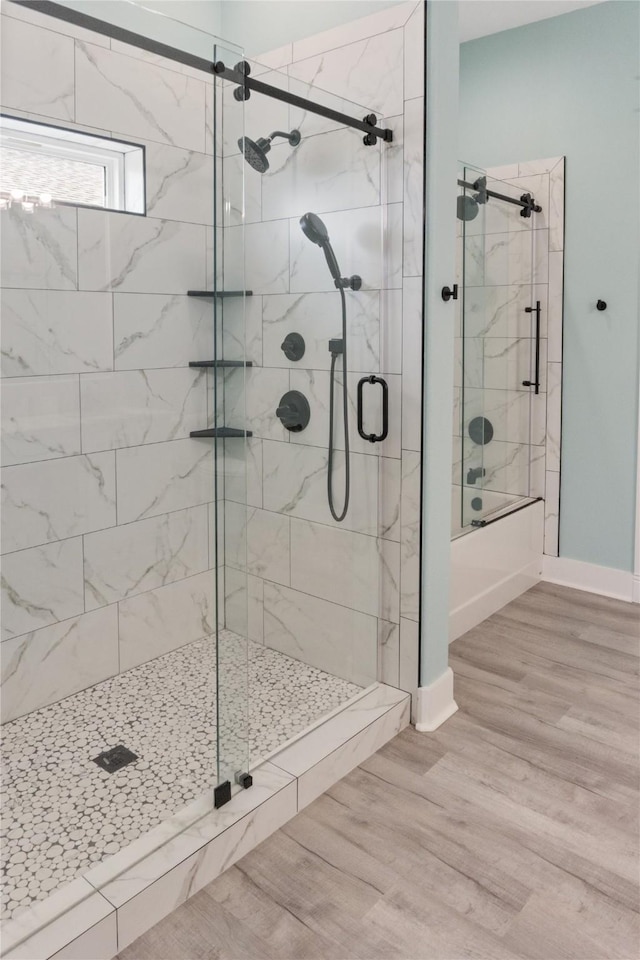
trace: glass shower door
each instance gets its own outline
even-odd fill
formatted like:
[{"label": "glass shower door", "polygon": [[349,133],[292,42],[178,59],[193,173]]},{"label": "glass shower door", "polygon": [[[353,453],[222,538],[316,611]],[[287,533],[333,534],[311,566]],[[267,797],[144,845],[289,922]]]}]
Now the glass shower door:
[{"label": "glass shower door", "polygon": [[[249,638],[249,698],[255,712],[250,734],[250,762],[256,762],[377,680],[378,630],[398,625],[399,523],[395,513],[387,520],[382,509],[382,486],[400,483],[400,378],[380,354],[382,315],[392,297],[385,291],[402,287],[401,264],[395,245],[397,269],[390,272],[387,248],[399,225],[385,204],[380,145],[364,146],[362,132],[254,90],[246,100],[237,99],[238,86],[229,80],[219,82],[222,103],[221,158],[223,189],[221,276],[225,290],[245,289],[244,318],[240,314],[240,300],[222,300],[224,357],[245,357],[247,367],[224,371],[221,400],[227,423],[250,430],[245,439],[224,442],[224,522],[218,497],[218,520],[224,523],[224,634]],[[250,77],[359,119],[369,111],[316,88],[311,77],[293,77],[251,61]],[[322,249],[301,227],[305,213],[319,218],[328,234],[342,278],[362,277],[344,289],[347,335],[343,344],[342,300]],[[351,499],[344,520],[335,521],[328,503],[331,398],[333,407],[331,481],[337,515],[343,511],[348,462]],[[343,420],[343,360],[347,354],[347,407],[350,449],[346,456]],[[382,443],[367,439],[382,432],[384,387],[388,392],[389,435]],[[362,433],[358,430],[359,396]]]},{"label": "glass shower door", "polygon": [[463,287],[460,467],[460,511],[462,528],[482,525],[490,518],[507,511],[531,495],[532,402],[537,392],[540,339],[535,330],[539,321],[534,288],[534,234],[532,218],[521,217],[521,207],[491,194],[519,200],[523,187],[489,177],[483,171],[466,166],[463,175],[464,185],[458,200],[458,216],[462,218]]}]

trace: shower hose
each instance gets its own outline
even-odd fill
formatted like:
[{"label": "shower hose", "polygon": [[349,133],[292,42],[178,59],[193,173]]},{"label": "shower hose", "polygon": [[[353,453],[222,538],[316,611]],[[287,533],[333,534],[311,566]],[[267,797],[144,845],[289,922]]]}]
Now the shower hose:
[{"label": "shower hose", "polygon": [[342,309],[342,392],[345,458],[345,485],[344,502],[342,510],[338,515],[334,504],[332,479],[333,475],[334,435],[334,393],[336,364],[339,354],[336,350],[331,350],[329,430],[328,459],[327,487],[329,508],[332,516],[337,522],[343,521],[348,511],[350,492],[350,465],[348,415],[347,352],[347,325],[346,302],[344,290],[339,287]]}]

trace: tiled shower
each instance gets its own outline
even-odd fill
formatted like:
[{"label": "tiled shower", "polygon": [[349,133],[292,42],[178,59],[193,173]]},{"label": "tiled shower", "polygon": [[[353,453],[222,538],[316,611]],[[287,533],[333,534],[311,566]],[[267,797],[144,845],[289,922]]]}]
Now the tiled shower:
[{"label": "tiled shower", "polygon": [[[364,146],[361,132],[255,91],[243,102],[229,81],[107,35],[6,2],[3,7],[2,115],[144,147],[145,215],[52,201],[30,212],[18,198],[2,209],[3,527],[2,696],[7,783],[5,919],[20,914],[155,828],[219,784],[234,779],[379,681],[411,692],[417,686],[420,511],[424,28],[422,4],[410,3],[255,58],[194,30],[192,52],[210,61],[248,62],[252,77],[360,120],[373,111],[394,141]],[[326,501],[330,339],[340,335],[340,301],[320,249],[304,238],[298,219],[309,210],[325,222],[343,273],[362,276],[362,289],[347,292],[351,506],[343,523],[332,521]],[[390,429],[386,441],[374,445],[357,434],[357,382],[372,374],[387,381]],[[245,163],[237,141],[296,129],[302,134],[298,147],[275,139],[264,175]],[[310,424],[301,432],[288,432],[275,412],[287,391],[301,391],[310,403]],[[132,764],[112,775],[95,765],[96,756],[120,743],[136,754]],[[381,413],[379,393],[364,388],[366,430],[377,430]],[[345,466],[343,433],[336,427],[334,487],[340,500]],[[302,358],[289,360],[281,346],[291,332],[305,340]]]}]

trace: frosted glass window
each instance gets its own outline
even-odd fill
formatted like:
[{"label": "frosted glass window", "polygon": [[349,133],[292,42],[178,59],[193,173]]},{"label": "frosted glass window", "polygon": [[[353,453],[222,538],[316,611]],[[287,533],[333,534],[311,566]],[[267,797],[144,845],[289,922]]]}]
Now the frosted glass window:
[{"label": "frosted glass window", "polygon": [[0,198],[4,203],[19,202],[22,197],[37,204],[43,196],[50,202],[81,205],[138,213],[145,213],[144,178],[144,146],[12,117],[1,116],[0,121]]}]

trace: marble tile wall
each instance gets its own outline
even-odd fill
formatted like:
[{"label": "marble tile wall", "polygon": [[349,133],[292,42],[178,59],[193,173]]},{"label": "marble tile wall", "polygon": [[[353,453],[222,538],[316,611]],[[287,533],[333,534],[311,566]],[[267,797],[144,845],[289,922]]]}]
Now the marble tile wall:
[{"label": "marble tile wall", "polygon": [[63,205],[29,215],[15,207],[0,214],[2,235],[2,720],[10,720],[212,632],[215,622],[212,545],[214,470],[211,442],[189,438],[189,431],[206,427],[209,401],[206,377],[187,363],[213,356],[212,304],[186,297],[187,290],[205,288],[213,213],[213,134],[204,112],[212,113],[212,79],[157,57],[147,59],[134,49],[13,4],[2,5],[2,112],[138,142],[145,145],[147,217]]},{"label": "marble tile wall", "polygon": [[[564,211],[564,157],[524,162],[487,170],[490,188],[515,196],[531,191],[543,209],[528,222],[519,216],[519,208],[490,200],[480,216],[466,224],[464,247],[465,264],[464,329],[459,305],[454,396],[453,493],[456,528],[460,519],[460,497],[464,496],[463,514],[465,526],[475,516],[469,506],[475,487],[466,485],[469,468],[482,467],[486,472],[477,492],[496,508],[522,496],[540,496],[545,498],[545,553],[558,556],[562,349]],[[533,347],[531,317],[524,308],[539,299],[541,303],[540,395],[522,387],[522,379],[532,379]],[[468,436],[469,422],[477,416],[487,416],[494,428],[493,439],[481,449]],[[458,262],[460,281],[462,276],[463,241],[460,236]]]},{"label": "marble tile wall", "polygon": [[[247,302],[246,356],[255,364],[247,373],[246,420],[253,432],[244,474],[226,464],[226,625],[267,645],[356,683],[417,684],[421,415],[422,246],[424,22],[422,4],[411,3],[365,18],[300,43],[254,57],[252,75],[357,117],[372,111],[395,132],[393,144],[364,148],[361,134],[313,114],[253,95],[245,105],[244,127],[230,95],[224,114],[225,226],[225,286],[234,287],[243,280],[254,295]],[[351,458],[351,504],[345,521],[336,524],[327,505],[327,457],[329,410],[329,337],[340,336],[340,301],[320,250],[303,236],[298,220],[309,209],[323,217],[343,273],[362,275],[362,290],[347,293]],[[361,440],[356,429],[357,380],[369,372],[383,375],[389,384],[389,437],[380,447]],[[238,219],[242,206],[238,136],[261,137],[270,129],[289,130],[295,127],[303,134],[298,148],[274,140],[266,174],[244,167],[245,259],[239,256],[243,234]],[[301,390],[309,400],[312,420],[302,433],[288,433],[274,415],[281,396],[289,389]],[[305,338],[305,354],[300,361],[289,361],[280,348],[286,334],[296,331]],[[340,502],[344,481],[343,430],[336,428],[334,486]],[[242,320],[228,314],[225,320],[225,356],[238,356],[243,346],[233,332]],[[225,388],[225,408],[240,410],[245,399],[241,384],[230,378]],[[373,419],[379,415],[375,390],[370,400]]]}]

